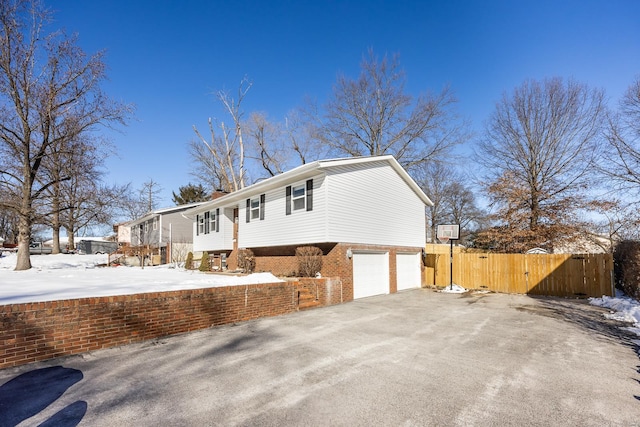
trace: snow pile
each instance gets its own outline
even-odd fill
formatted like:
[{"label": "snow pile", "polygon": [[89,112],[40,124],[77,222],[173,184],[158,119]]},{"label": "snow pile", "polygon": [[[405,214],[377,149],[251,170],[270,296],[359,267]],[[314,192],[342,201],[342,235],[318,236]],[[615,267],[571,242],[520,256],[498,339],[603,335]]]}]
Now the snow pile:
[{"label": "snow pile", "polygon": [[640,303],[633,299],[620,294],[619,294],[614,297],[603,296],[602,298],[590,298],[589,300],[592,305],[598,306],[611,309],[611,313],[605,314],[605,318],[630,323],[634,326],[623,328],[640,336]]},{"label": "snow pile", "polygon": [[438,292],[449,293],[464,293],[468,291],[467,289],[454,283],[455,284],[449,285],[448,285],[443,289]]},{"label": "snow pile", "polygon": [[16,253],[0,257],[0,305],[16,303],[37,302],[93,297],[137,294],[143,293],[267,283],[274,283],[282,281],[270,273],[257,273],[245,276],[210,273],[173,268],[169,265],[153,267],[110,267],[96,268],[107,263],[107,255],[74,255],[68,254],[31,256],[32,269],[25,271],[13,271],[16,263]]}]

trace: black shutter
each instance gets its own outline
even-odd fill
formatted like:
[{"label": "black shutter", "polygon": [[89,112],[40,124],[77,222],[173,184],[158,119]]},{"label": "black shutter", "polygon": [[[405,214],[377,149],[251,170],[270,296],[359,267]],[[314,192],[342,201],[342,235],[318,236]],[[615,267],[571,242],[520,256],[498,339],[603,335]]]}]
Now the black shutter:
[{"label": "black shutter", "polygon": [[286,215],[290,215],[291,213],[291,196],[292,190],[291,186],[287,186],[286,189]]},{"label": "black shutter", "polygon": [[218,207],[216,210],[216,223],[215,221],[216,227],[215,232],[219,232],[220,214],[220,210]]},{"label": "black shutter", "polygon": [[200,215],[198,215],[200,214],[196,215],[196,235],[199,235],[199,221]]},{"label": "black shutter", "polygon": [[264,220],[265,211],[264,213],[265,206],[264,208],[265,202],[265,194],[261,194],[263,195],[260,195],[260,203],[259,210],[260,220]]},{"label": "black shutter", "polygon": [[313,209],[313,179],[311,179],[306,181],[306,210],[308,211],[312,211]]},{"label": "black shutter", "polygon": [[251,206],[251,201],[250,199],[246,199],[246,223],[248,223],[250,222],[250,218],[251,212],[250,214]]}]

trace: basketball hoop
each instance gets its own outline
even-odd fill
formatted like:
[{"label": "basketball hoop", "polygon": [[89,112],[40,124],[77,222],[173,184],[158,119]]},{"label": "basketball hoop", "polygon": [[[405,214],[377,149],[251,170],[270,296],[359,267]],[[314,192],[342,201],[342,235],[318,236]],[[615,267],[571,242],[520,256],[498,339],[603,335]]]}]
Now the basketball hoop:
[{"label": "basketball hoop", "polygon": [[450,241],[450,289],[452,289],[453,283],[453,241],[459,239],[459,232],[460,226],[457,224],[451,224],[447,225],[437,225],[437,237],[441,242],[445,244]]},{"label": "basketball hoop", "polygon": [[437,239],[443,243],[447,243],[451,240],[459,240],[459,225],[437,225]]}]

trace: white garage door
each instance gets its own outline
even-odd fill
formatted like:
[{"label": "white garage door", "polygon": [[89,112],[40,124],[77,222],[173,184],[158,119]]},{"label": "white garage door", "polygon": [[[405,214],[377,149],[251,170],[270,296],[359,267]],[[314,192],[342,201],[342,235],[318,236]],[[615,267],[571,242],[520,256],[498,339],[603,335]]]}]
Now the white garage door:
[{"label": "white garage door", "polygon": [[353,253],[353,281],[354,299],[389,293],[389,258],[388,253]]},{"label": "white garage door", "polygon": [[420,257],[421,253],[397,253],[396,258],[397,280],[397,291],[421,287],[421,270],[420,265],[421,261]]}]

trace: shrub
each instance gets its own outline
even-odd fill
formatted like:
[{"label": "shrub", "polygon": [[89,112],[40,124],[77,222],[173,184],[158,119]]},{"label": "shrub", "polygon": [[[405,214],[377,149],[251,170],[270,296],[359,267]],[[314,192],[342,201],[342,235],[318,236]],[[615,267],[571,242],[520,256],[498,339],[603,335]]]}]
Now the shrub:
[{"label": "shrub", "polygon": [[185,268],[189,270],[192,270],[193,268],[193,254],[192,252],[188,252],[185,262]]},{"label": "shrub", "polygon": [[201,262],[200,261],[199,271],[206,272],[210,271],[211,270],[209,260],[209,255],[206,251],[202,253]]},{"label": "shrub", "polygon": [[317,247],[311,246],[296,247],[296,256],[298,263],[298,272],[301,277],[314,277],[322,270],[323,256],[322,250]]},{"label": "shrub", "polygon": [[242,269],[247,273],[252,273],[255,268],[255,257],[253,253],[250,249],[242,249],[238,251],[238,267]]},{"label": "shrub", "polygon": [[640,241],[625,240],[618,243],[614,249],[613,257],[614,259],[614,272],[616,287],[623,290],[629,296],[637,300],[640,298]]}]

